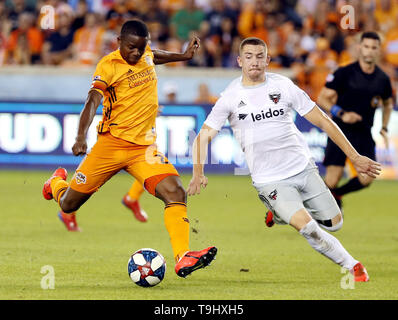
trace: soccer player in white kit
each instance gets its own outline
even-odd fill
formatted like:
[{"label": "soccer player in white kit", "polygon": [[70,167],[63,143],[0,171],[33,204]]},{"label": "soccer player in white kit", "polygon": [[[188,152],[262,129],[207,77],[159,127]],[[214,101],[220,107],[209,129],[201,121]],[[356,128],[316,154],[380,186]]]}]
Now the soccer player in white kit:
[{"label": "soccer player in white kit", "polygon": [[279,224],[289,224],[305,237],[313,248],[353,274],[355,281],[368,281],[369,277],[364,266],[350,255],[336,238],[321,228],[334,232],[342,227],[343,219],[339,207],[320,176],[304,138],[295,125],[292,116],[294,111],[327,133],[330,138],[338,145],[351,161],[360,174],[376,177],[380,173],[381,167],[379,163],[361,155],[355,150],[339,128],[304,92],[285,76],[265,72],[270,59],[265,42],[257,38],[245,38],[241,43],[237,62],[242,69],[242,76],[232,82],[223,92],[205,121],[193,144],[193,175],[186,193],[191,196],[200,193],[201,187],[206,187],[208,180],[204,174],[204,166],[207,156],[208,145],[228,119],[234,134],[244,153],[254,186],[258,190],[259,197],[272,213],[274,221]]}]

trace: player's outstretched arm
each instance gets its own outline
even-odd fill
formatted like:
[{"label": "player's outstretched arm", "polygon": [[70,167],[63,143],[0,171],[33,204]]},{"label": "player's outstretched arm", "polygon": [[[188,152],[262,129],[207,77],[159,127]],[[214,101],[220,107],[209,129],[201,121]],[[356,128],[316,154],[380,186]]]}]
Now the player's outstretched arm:
[{"label": "player's outstretched arm", "polygon": [[359,154],[351,144],[339,127],[335,123],[334,121],[317,106],[315,105],[311,111],[304,115],[305,118],[313,124],[323,130],[330,138],[346,155],[351,161],[358,173],[367,175],[373,178],[375,178],[380,174],[381,168],[380,164],[366,157]]},{"label": "player's outstretched arm", "polygon": [[154,63],[157,64],[162,64],[171,62],[184,61],[192,59],[196,51],[200,46],[200,39],[197,37],[193,37],[190,41],[184,53],[176,53],[163,50],[154,49],[152,51],[154,55]]},{"label": "player's outstretched arm", "polygon": [[86,138],[88,130],[91,124],[96,113],[96,111],[101,102],[102,98],[101,94],[95,90],[90,90],[86,101],[83,109],[80,115],[80,117],[78,129],[78,133],[76,137],[75,142],[72,148],[72,151],[75,156],[86,154],[87,149],[87,145]]},{"label": "player's outstretched arm", "polygon": [[205,188],[208,184],[208,180],[204,173],[204,166],[207,156],[208,145],[213,138],[217,135],[218,131],[204,124],[201,129],[199,133],[195,139],[193,145],[193,151],[192,155],[193,163],[193,176],[188,186],[187,193],[189,196],[197,194],[200,194],[201,187]]}]

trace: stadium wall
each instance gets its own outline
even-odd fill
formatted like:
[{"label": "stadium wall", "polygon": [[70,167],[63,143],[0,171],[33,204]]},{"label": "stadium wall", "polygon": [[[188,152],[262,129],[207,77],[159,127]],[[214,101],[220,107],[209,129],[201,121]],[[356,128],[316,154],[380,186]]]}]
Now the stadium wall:
[{"label": "stadium wall", "polygon": [[[8,68],[0,69],[0,149],[0,168],[52,168],[56,166],[75,168],[82,159],[72,155],[71,150],[77,130],[79,115],[88,91],[93,69],[70,69],[66,70],[28,67],[26,68]],[[158,147],[180,171],[191,171],[191,149],[194,138],[211,109],[212,105],[198,105],[190,103],[180,103],[172,104],[162,103],[164,107],[162,115],[157,119]],[[160,89],[162,84],[171,81],[177,84],[181,100],[192,101],[199,83],[204,82],[208,84],[214,94],[218,95],[239,72],[235,70],[179,70],[160,68],[158,72]],[[213,173],[218,172],[234,174],[249,174],[243,156],[237,143],[233,138],[231,130],[227,122],[211,145],[206,170]],[[379,132],[381,121],[381,110],[376,110],[375,125],[372,132],[377,145],[377,158],[384,166],[382,178],[389,179],[398,179],[398,111],[394,110],[390,123],[391,143],[389,149],[384,148]],[[325,168],[321,165],[328,136],[297,114],[295,120],[296,125],[303,133],[309,145],[314,158],[323,174]],[[88,139],[89,148],[96,142],[96,124],[101,118],[101,105],[89,131]],[[159,91],[159,100],[164,102],[165,98]]]}]

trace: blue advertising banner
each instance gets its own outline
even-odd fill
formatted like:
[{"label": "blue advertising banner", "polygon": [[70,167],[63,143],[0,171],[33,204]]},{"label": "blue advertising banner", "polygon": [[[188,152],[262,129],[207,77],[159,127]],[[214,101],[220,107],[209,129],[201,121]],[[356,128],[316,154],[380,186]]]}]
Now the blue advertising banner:
[{"label": "blue advertising banner", "polygon": [[[50,169],[59,166],[75,169],[83,158],[74,156],[71,151],[77,131],[79,118],[83,103],[56,103],[0,102],[0,168],[19,168],[23,169],[40,168]],[[164,153],[179,171],[190,171],[192,167],[192,145],[196,135],[211,110],[211,106],[188,104],[179,105],[164,105],[161,115],[157,119],[157,144],[160,151]],[[211,143],[205,172],[217,172],[239,174],[248,174],[243,154],[233,135],[227,122]],[[299,130],[304,134],[314,158],[323,174],[324,169],[321,163],[323,159],[327,138],[326,134],[315,127],[302,117],[296,115],[295,122]],[[98,110],[87,136],[89,150],[93,146],[97,138],[96,125],[101,119],[102,105]]]}]

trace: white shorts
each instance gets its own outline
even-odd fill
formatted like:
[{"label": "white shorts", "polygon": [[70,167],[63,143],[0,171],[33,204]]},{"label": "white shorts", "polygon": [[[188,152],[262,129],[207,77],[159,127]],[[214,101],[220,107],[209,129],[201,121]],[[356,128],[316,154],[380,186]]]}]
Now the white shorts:
[{"label": "white shorts", "polygon": [[318,221],[325,221],[334,218],[340,211],[338,206],[328,187],[325,184],[319,173],[318,169],[312,160],[310,161],[306,168],[300,173],[288,178],[282,180],[264,184],[252,183],[257,190],[260,200],[265,204],[267,208],[273,212],[275,224],[289,224],[292,216],[301,209],[306,209],[313,218]]}]

